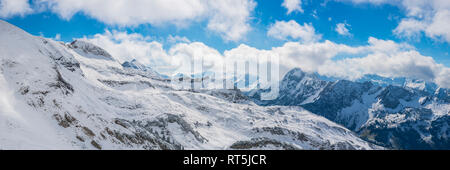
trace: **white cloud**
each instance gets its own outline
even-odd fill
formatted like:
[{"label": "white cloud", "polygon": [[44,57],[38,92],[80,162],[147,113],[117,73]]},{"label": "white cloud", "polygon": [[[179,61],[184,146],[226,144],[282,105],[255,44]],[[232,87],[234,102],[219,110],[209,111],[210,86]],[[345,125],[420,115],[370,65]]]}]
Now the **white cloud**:
[{"label": "white cloud", "polygon": [[53,39],[57,41],[61,40],[61,34],[56,34],[54,38]]},{"label": "white cloud", "polygon": [[149,37],[145,37],[140,34],[115,31],[116,30],[110,31],[106,30],[104,34],[97,34],[92,37],[81,38],[99,46],[103,48],[110,53],[120,62],[128,61],[133,59],[137,59],[140,62],[147,65],[161,65],[166,64],[167,55],[161,43],[154,41]]},{"label": "white cloud", "polygon": [[[172,74],[181,73],[191,73],[190,63],[194,60],[198,63],[202,63],[202,59],[203,61],[204,67],[210,71],[214,71],[218,72],[222,70],[223,62],[224,64],[223,56],[215,49],[204,44],[200,42],[194,42],[190,43],[181,43],[174,46],[168,50],[168,54],[171,60],[169,64],[173,66],[177,66],[176,71],[170,70]],[[194,65],[197,72],[201,70],[201,65]]]},{"label": "white cloud", "polygon": [[345,36],[349,36],[351,35],[347,27],[347,26],[351,26],[349,24],[345,23],[338,23],[336,26],[335,31],[339,34]]},{"label": "white cloud", "polygon": [[317,12],[317,10],[313,10],[312,14],[311,12],[311,17],[312,15],[315,19],[319,19]]},{"label": "white cloud", "polygon": [[425,30],[426,26],[424,23],[415,19],[403,19],[399,24],[395,30],[393,31],[396,35],[408,38],[412,38],[416,39],[420,37],[422,29],[423,30]]},{"label": "white cloud", "polygon": [[435,82],[440,85],[443,85],[445,87],[450,88],[450,68],[443,68],[443,69],[440,74],[436,77]]},{"label": "white cloud", "polygon": [[338,1],[349,1],[355,3],[355,4],[368,3],[376,4],[377,5],[386,3],[396,1],[394,0],[335,0]]},{"label": "white cloud", "polygon": [[[111,31],[105,31],[105,33],[96,35],[85,39],[104,48],[108,51],[121,62],[130,60],[134,58],[143,63],[152,66],[157,70],[165,74],[174,74],[174,66],[167,67],[167,65],[180,62],[185,63],[189,63],[192,59],[197,60],[201,57],[205,58],[204,64],[212,71],[220,72],[227,58],[239,58],[251,56],[280,56],[280,76],[283,76],[286,72],[295,67],[299,67],[308,72],[317,72],[322,75],[333,76],[351,80],[356,79],[366,74],[376,74],[389,77],[404,77],[417,78],[435,82],[439,85],[445,87],[450,88],[450,68],[435,62],[432,57],[422,55],[414,49],[411,45],[404,43],[397,43],[391,40],[383,40],[371,37],[368,40],[368,45],[358,46],[350,46],[343,44],[338,44],[328,40],[313,43],[287,42],[283,45],[279,47],[275,47],[269,50],[263,50],[248,46],[243,44],[235,48],[226,51],[222,54],[217,50],[200,42],[178,43],[166,50],[163,48],[162,44],[147,37],[137,34],[130,34],[125,32]],[[190,72],[190,67],[182,67],[188,65],[184,65],[180,67],[177,67],[177,71],[186,73]],[[260,62],[263,57],[258,59]]]},{"label": "white cloud", "polygon": [[[199,23],[206,21],[208,30],[218,34],[224,39],[228,41],[237,41],[243,39],[247,32],[251,30],[250,21],[251,15],[257,3],[252,0],[223,0],[219,1],[201,0],[116,0],[113,1],[109,0],[34,0],[32,4],[41,11],[49,10],[68,20],[77,13],[81,13],[88,16],[110,25],[125,26],[136,26],[142,24],[150,24],[157,26],[170,24],[179,27],[186,27],[195,22]],[[30,12],[30,5],[27,0],[1,0],[2,6],[0,13],[0,17],[5,17],[18,14],[23,15]]]},{"label": "white cloud", "polygon": [[275,24],[271,25],[268,30],[267,35],[278,39],[285,40],[289,38],[299,40],[305,43],[308,43],[315,42],[321,39],[321,35],[320,34],[316,34],[315,30],[312,24],[304,23],[303,25],[299,25],[296,21],[292,20],[291,20],[287,22],[285,21],[276,21]]},{"label": "white cloud", "polygon": [[176,43],[181,42],[185,43],[189,43],[191,42],[188,38],[183,36],[184,37],[181,37],[177,35],[175,36],[169,35],[167,38],[167,40],[168,42],[173,44]]},{"label": "white cloud", "polygon": [[287,14],[289,14],[295,11],[297,11],[302,13],[305,11],[302,8],[302,1],[300,0],[284,0],[284,3],[283,1],[282,6],[286,8],[287,10]]},{"label": "white cloud", "polygon": [[[135,33],[120,32],[115,30],[111,31],[106,30],[103,34],[97,34],[92,37],[87,37],[81,38],[84,40],[100,46],[113,55],[115,59],[121,63],[135,59],[143,64],[151,66],[161,73],[171,73],[170,71],[174,69],[169,65],[172,65],[172,59],[175,57],[179,59],[188,59],[200,56],[205,57],[206,61],[213,62],[220,61],[221,55],[218,51],[199,42],[179,42],[167,50],[164,49],[162,43],[155,41],[150,37]],[[190,71],[190,68],[181,68],[180,71]],[[189,60],[184,61],[188,62]]]},{"label": "white cloud", "polygon": [[46,5],[52,11],[58,14],[65,19],[70,19],[75,14],[79,12],[92,17],[108,24],[121,25],[125,26],[142,24],[143,23],[160,24],[166,22],[171,22],[176,23],[195,19],[201,16],[206,11],[205,6],[200,0],[191,0],[185,1],[167,0],[163,1],[157,0],[150,1],[140,0],[135,0],[132,2],[128,2],[124,0],[117,0],[113,1],[103,0],[37,0],[42,5]]},{"label": "white cloud", "polygon": [[423,33],[428,37],[438,40],[442,40],[450,43],[450,0],[335,0],[338,1],[342,1],[351,2],[355,4],[371,3],[376,5],[389,4],[397,6],[405,10],[406,12],[406,17],[401,20],[398,26],[393,32],[396,35],[400,37],[417,38]]},{"label": "white cloud", "polygon": [[[351,79],[359,78],[365,74],[376,74],[389,77],[410,77],[422,79],[430,81],[436,80],[436,79],[443,69],[442,65],[438,64],[430,57],[422,56],[416,51],[403,51],[396,53],[389,54],[383,53],[371,53],[365,57],[357,58],[348,58],[336,61],[329,60],[319,69],[319,73],[322,74],[336,76]],[[445,85],[449,86],[450,84]]]},{"label": "white cloud", "polygon": [[368,41],[369,45],[370,46],[364,47],[373,52],[380,53],[396,53],[401,51],[405,51],[414,50],[414,47],[408,44],[404,43],[397,43],[391,40],[383,40],[372,37],[369,37]]},{"label": "white cloud", "polygon": [[225,40],[230,41],[237,41],[243,38],[246,33],[250,31],[251,27],[249,23],[251,13],[256,6],[256,2],[252,0],[231,0],[219,1],[215,0],[213,1],[208,1],[209,6],[207,8],[213,9],[207,14],[213,17],[209,19],[208,25],[208,29],[218,32]]},{"label": "white cloud", "polygon": [[[382,40],[370,37],[366,46],[358,46],[354,47],[341,44],[337,44],[327,40],[322,43],[306,44],[294,43],[290,42],[280,47],[274,48],[273,51],[279,54],[282,58],[283,62],[288,68],[299,67],[308,72],[317,72],[322,75],[333,76],[352,80],[360,77],[366,74],[376,74],[389,77],[406,77],[417,78],[435,82],[446,87],[450,86],[442,77],[449,77],[443,76],[448,68],[435,62],[432,57],[424,56],[419,53],[411,46],[407,44],[399,44],[389,40]],[[357,57],[346,57],[342,59],[334,59],[338,56],[344,56],[346,55],[359,56]]]},{"label": "white cloud", "polygon": [[11,17],[16,15],[23,16],[23,15],[31,13],[33,11],[31,8],[29,2],[28,4],[28,0],[0,0],[0,18],[6,18]]},{"label": "white cloud", "polygon": [[[283,64],[288,68],[299,67],[308,72],[317,72],[320,66],[340,53],[354,54],[359,52],[364,49],[358,48],[353,48],[345,45],[337,44],[327,40],[325,42],[321,43],[302,44],[297,42],[287,42],[282,46],[273,48],[272,51],[278,54],[281,58]],[[288,71],[287,69],[283,71]]]},{"label": "white cloud", "polygon": [[[431,23],[426,27],[425,32],[427,36],[438,39],[441,38],[446,41],[449,42],[450,42],[450,7],[449,10],[445,10],[437,12],[434,16]],[[450,5],[450,3],[448,0],[447,3],[448,1]]]},{"label": "white cloud", "polygon": [[[422,55],[418,52],[410,45],[403,43],[399,43],[389,40],[383,40],[370,37],[368,41],[368,45],[362,46],[350,46],[343,44],[339,44],[326,40],[323,42],[304,44],[297,42],[288,42],[280,47],[275,47],[270,50],[261,50],[242,45],[237,48],[229,51],[238,51],[246,55],[257,54],[262,52],[275,54],[279,56],[281,61],[280,72],[283,75],[292,68],[299,67],[308,72],[318,72],[319,74],[353,80],[365,75],[366,74],[376,74],[389,77],[402,77],[417,78],[435,82],[441,86],[446,87],[450,87],[449,75],[450,69],[441,64],[436,63],[432,57]],[[354,56],[352,57],[336,58],[339,56]]]},{"label": "white cloud", "polygon": [[408,18],[403,18],[399,25],[394,31],[395,35],[406,37],[416,37],[423,32],[427,36],[434,39],[450,42],[450,1],[444,0],[417,1],[412,0],[402,0],[402,5],[407,11]]}]

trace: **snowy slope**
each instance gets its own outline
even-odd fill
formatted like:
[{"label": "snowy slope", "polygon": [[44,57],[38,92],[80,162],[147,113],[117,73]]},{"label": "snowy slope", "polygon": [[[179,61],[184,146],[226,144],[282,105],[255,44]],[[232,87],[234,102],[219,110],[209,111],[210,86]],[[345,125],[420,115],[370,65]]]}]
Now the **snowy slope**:
[{"label": "snowy slope", "polygon": [[351,131],[324,118],[311,113],[299,107],[275,106],[264,107],[255,104],[237,90],[201,91],[184,91],[172,89],[168,81],[130,68],[125,68],[103,49],[82,41],[76,41],[70,44],[66,44],[43,38],[32,36],[22,30],[3,21],[0,22],[0,149],[383,149],[364,141]]}]

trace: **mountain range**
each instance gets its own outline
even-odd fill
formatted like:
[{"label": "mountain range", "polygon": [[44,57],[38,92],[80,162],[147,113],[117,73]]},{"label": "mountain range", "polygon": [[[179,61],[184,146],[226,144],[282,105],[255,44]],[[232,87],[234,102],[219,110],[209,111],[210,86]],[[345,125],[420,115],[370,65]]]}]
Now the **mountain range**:
[{"label": "mountain range", "polygon": [[[388,78],[376,75],[368,75],[353,81],[321,76],[315,73],[307,73],[298,68],[293,69],[286,74],[280,82],[280,95],[274,100],[265,101],[259,100],[262,93],[271,89],[255,89],[243,92],[238,89],[199,90],[174,88],[171,83],[174,77],[164,75],[134,60],[121,63],[112,55],[102,48],[83,40],[76,40],[70,43],[66,43],[32,35],[6,22],[0,21],[0,149],[359,149],[449,149],[450,95],[449,90],[427,81],[405,78]],[[211,76],[208,72],[196,75],[176,74],[175,78],[202,80]],[[246,80],[246,76],[235,80],[241,82]]]},{"label": "mountain range", "polygon": [[179,90],[172,88],[168,79],[148,67],[144,67],[132,61],[123,63],[118,62],[115,57],[102,48],[82,40],[66,43],[32,35],[6,22],[0,21],[0,149],[386,149],[361,139],[356,133],[323,117],[310,112],[299,106],[259,106],[239,90]]},{"label": "mountain range", "polygon": [[356,133],[365,140],[384,147],[394,149],[447,149],[450,145],[449,137],[450,133],[449,125],[450,119],[450,94],[448,89],[442,88],[431,82],[404,78],[387,78],[375,75],[368,75],[354,81],[344,80],[319,76],[314,73],[307,73],[298,68],[294,68],[285,75],[280,83],[280,94],[277,99],[268,101],[259,101],[259,95],[270,89],[254,89],[246,94],[260,105],[267,106],[299,106],[311,112],[324,117],[334,122],[342,125]]}]

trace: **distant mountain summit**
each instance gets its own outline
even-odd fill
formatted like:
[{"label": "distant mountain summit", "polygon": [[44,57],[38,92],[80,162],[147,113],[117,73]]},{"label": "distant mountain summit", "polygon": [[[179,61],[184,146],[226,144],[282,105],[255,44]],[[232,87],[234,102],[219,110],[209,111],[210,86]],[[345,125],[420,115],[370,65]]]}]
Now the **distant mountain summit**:
[{"label": "distant mountain summit", "polygon": [[406,88],[415,89],[428,92],[433,93],[438,89],[438,85],[432,82],[416,79],[407,78],[403,77],[395,78],[389,78],[371,74],[370,75],[366,75],[354,81],[359,82],[364,82],[368,81],[374,83],[372,84],[378,85],[384,87],[391,85],[394,86],[400,86]]},{"label": "distant mountain summit", "polygon": [[101,48],[93,44],[83,40],[76,40],[69,44],[70,49],[71,48],[72,48],[77,52],[84,56],[98,59],[115,60],[108,52]]},{"label": "distant mountain summit", "polygon": [[145,65],[139,62],[135,59],[130,60],[132,61],[125,61],[122,65],[123,68],[131,72],[134,72],[139,75],[148,77],[156,79],[161,79],[168,80],[170,77],[166,75],[161,74],[156,71],[151,67]]},{"label": "distant mountain summit", "polygon": [[367,75],[355,81],[339,80],[317,76],[317,74],[304,72],[298,67],[288,72],[281,81],[279,98],[269,101],[259,101],[259,94],[268,90],[266,89],[256,89],[246,94],[261,105],[301,106],[313,113],[323,116],[352,130],[367,140],[386,147],[400,149],[443,149],[450,145],[449,137],[450,129],[448,128],[450,113],[449,91],[434,84],[426,81],[403,78],[392,79],[374,75]]},{"label": "distant mountain summit", "polygon": [[126,61],[121,65],[126,68],[130,68],[138,70],[147,71],[152,70],[151,68],[142,64],[135,59],[130,60],[132,61]]},{"label": "distant mountain summit", "polygon": [[[299,68],[294,68],[287,73],[283,78],[280,83],[280,88],[279,95],[277,99],[272,101],[260,101],[255,101],[261,105],[300,105],[305,102],[312,100],[319,94],[328,83],[329,82],[318,79],[315,74],[311,74],[304,72]],[[252,96],[259,99],[261,92],[266,92],[266,89],[260,90],[255,89],[248,93]]]}]

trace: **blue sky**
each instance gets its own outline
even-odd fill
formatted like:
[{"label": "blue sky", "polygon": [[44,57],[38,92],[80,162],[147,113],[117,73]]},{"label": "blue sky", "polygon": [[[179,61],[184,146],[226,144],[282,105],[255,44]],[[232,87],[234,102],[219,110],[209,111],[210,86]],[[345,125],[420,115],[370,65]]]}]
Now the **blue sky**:
[{"label": "blue sky", "polygon": [[[257,5],[253,13],[253,17],[251,20],[252,29],[244,39],[239,41],[225,41],[219,36],[205,29],[206,22],[199,22],[193,23],[185,28],[178,28],[174,25],[154,26],[151,24],[143,24],[131,27],[111,26],[83,14],[78,13],[68,20],[62,18],[57,14],[48,11],[22,16],[17,16],[6,18],[5,20],[35,35],[43,35],[46,37],[53,37],[57,34],[61,34],[61,40],[67,42],[71,41],[75,38],[79,38],[85,36],[91,36],[98,33],[103,33],[105,29],[125,30],[129,32],[135,32],[158,39],[163,39],[170,35],[175,35],[187,37],[190,41],[199,41],[217,49],[222,52],[235,47],[242,43],[258,48],[265,49],[269,49],[273,47],[282,45],[283,41],[266,36],[267,27],[272,24],[277,20],[294,20],[300,23],[306,22],[312,24],[318,33],[322,34],[324,38],[339,43],[344,43],[350,45],[360,45],[367,44],[368,37],[375,37],[381,39],[389,39],[398,42],[406,42],[416,47],[418,51],[425,55],[434,57],[437,62],[450,66],[449,46],[448,42],[436,41],[425,36],[421,36],[420,40],[411,40],[395,36],[392,31],[396,28],[401,18],[405,17],[404,9],[390,5],[359,4],[345,3],[330,1],[323,5],[324,1],[304,1],[302,5],[304,12],[294,12],[288,15],[286,13],[287,9],[281,6],[282,0],[257,0]],[[350,25],[351,37],[339,35],[335,30],[335,24],[345,22]],[[313,17],[314,13],[318,18]]]},{"label": "blue sky", "polygon": [[[69,42],[75,39],[84,37],[90,39],[97,35],[105,35],[105,30],[138,34],[146,38],[145,41],[152,41],[160,43],[165,50],[169,50],[179,42],[168,41],[169,36],[175,36],[187,39],[185,43],[200,42],[209,48],[213,48],[222,54],[226,51],[231,51],[238,48],[241,44],[260,50],[270,50],[274,48],[281,47],[291,42],[296,42],[303,48],[312,43],[320,44],[328,41],[354,48],[374,45],[369,42],[370,37],[380,40],[397,44],[407,44],[423,58],[430,55],[435,65],[443,64],[446,68],[438,68],[447,71],[450,66],[449,46],[450,36],[450,31],[445,29],[449,27],[449,20],[444,18],[450,13],[449,1],[432,0],[428,3],[411,3],[407,0],[304,0],[246,0],[216,1],[192,0],[183,5],[175,2],[154,0],[150,1],[135,1],[135,5],[127,5],[123,7],[109,6],[112,2],[99,6],[98,1],[94,2],[81,0],[76,4],[68,0],[57,1],[51,0],[47,1],[39,0],[32,1],[24,0],[0,0],[0,18],[17,26],[32,34],[52,38],[59,34],[61,41]],[[342,59],[358,57],[365,57],[366,53],[354,53],[350,52],[336,55],[325,59],[337,61]],[[339,34],[336,30],[337,24],[342,24],[348,30],[348,34]],[[283,5],[284,1],[290,1],[293,11],[288,14],[288,7]],[[152,2],[167,2],[172,4],[152,7]],[[280,27],[271,35],[270,30],[275,28],[276,22],[280,22]],[[305,40],[305,36],[314,36],[319,38],[311,41]],[[313,30],[303,32],[295,29],[307,29],[309,25]],[[310,69],[320,72],[320,67]],[[434,71],[443,75],[445,71]],[[118,7],[112,11],[107,8]],[[363,72],[368,73],[374,70]],[[413,62],[423,62],[418,60]]]}]

